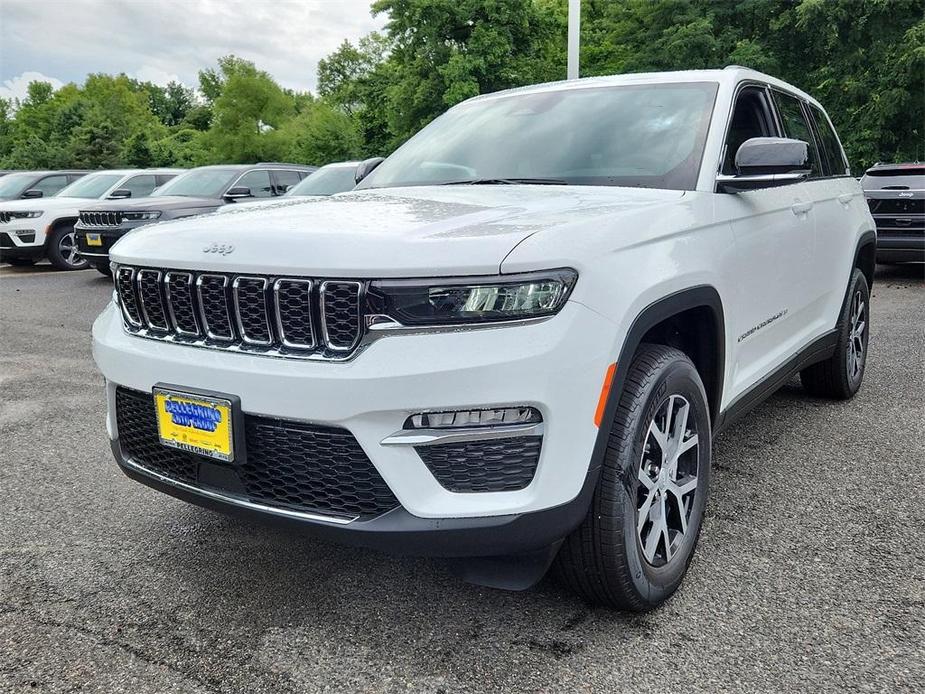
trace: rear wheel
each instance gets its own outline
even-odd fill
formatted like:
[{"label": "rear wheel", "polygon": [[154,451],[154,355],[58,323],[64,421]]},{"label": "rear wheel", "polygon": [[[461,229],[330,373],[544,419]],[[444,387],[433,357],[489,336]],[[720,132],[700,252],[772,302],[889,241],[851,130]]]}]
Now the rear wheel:
[{"label": "rear wheel", "polygon": [[847,399],[853,397],[860,387],[865,372],[869,332],[869,291],[865,275],[858,269],[854,269],[848,295],[836,328],[838,337],[835,353],[827,360],[812,365],[801,371],[800,376],[804,389],[809,393],[816,396],[838,399]]},{"label": "rear wheel", "polygon": [[709,414],[704,388],[696,368],[684,353],[668,346],[643,344],[630,366],[614,422],[594,498],[584,522],[565,540],[556,561],[556,573],[569,586],[593,603],[635,611],[649,611],[664,602],[680,585],[696,547],[705,508],[710,475],[711,437]]},{"label": "rear wheel", "polygon": [[72,226],[61,226],[54,230],[49,238],[47,254],[49,260],[54,267],[61,270],[81,270],[88,267],[88,261],[79,257],[78,252],[75,232]]}]

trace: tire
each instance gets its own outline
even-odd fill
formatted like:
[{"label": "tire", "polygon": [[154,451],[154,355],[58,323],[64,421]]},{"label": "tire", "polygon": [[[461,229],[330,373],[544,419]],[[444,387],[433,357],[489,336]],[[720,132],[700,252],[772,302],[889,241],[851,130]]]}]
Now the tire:
[{"label": "tire", "polygon": [[[709,413],[705,390],[695,366],[683,352],[664,345],[642,344],[631,362],[612,427],[599,479],[586,519],[563,543],[553,568],[558,578],[591,603],[638,612],[653,610],[670,597],[679,587],[696,548],[709,489],[711,454],[711,434]],[[668,451],[681,440],[688,448],[679,456],[662,457],[659,439],[666,441]],[[687,426],[680,430],[680,419],[687,404]],[[682,514],[686,520],[686,530],[681,532]],[[672,477],[672,460],[677,477]],[[693,482],[694,488],[683,492]]]},{"label": "tire", "polygon": [[31,266],[35,264],[35,259],[29,258],[9,258],[4,260],[4,261],[15,267],[27,267]]},{"label": "tire", "polygon": [[803,387],[810,395],[835,399],[850,399],[860,388],[865,370],[869,335],[869,288],[864,274],[858,269],[854,269],[845,302],[836,328],[838,339],[835,352],[829,359],[812,365],[802,370],[800,376]]},{"label": "tire", "polygon": [[48,241],[47,256],[52,265],[59,270],[82,270],[87,268],[89,264],[86,259],[78,259],[76,255],[76,240],[73,226],[61,226],[53,231]]}]

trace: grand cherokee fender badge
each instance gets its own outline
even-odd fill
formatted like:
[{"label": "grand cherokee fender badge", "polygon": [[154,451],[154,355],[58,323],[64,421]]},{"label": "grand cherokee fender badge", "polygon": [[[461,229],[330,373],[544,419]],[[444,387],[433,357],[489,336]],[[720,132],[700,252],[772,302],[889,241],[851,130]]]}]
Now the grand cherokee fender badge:
[{"label": "grand cherokee fender badge", "polygon": [[753,334],[775,321],[783,317],[788,313],[788,309],[784,309],[751,328],[738,337],[738,342],[741,342],[749,337]]},{"label": "grand cherokee fender badge", "polygon": [[235,250],[235,246],[231,244],[223,244],[215,242],[202,248],[204,253],[217,253],[223,255],[229,255]]}]

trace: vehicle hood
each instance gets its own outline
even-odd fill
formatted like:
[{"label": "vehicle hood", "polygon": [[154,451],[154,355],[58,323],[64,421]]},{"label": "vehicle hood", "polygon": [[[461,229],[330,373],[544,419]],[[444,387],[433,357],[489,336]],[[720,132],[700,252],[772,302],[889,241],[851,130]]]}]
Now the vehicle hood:
[{"label": "vehicle hood", "polygon": [[0,202],[0,209],[4,210],[23,211],[29,211],[56,212],[62,210],[74,210],[73,214],[76,215],[76,211],[82,208],[89,203],[94,205],[97,201],[84,198],[68,197],[51,197],[27,199],[18,199]]},{"label": "vehicle hood", "polygon": [[256,200],[224,205],[216,210],[216,213],[227,215],[247,212],[256,208],[263,210],[270,209],[282,208],[301,204],[307,201],[319,199],[324,199],[328,196],[294,196],[292,197],[280,197]]},{"label": "vehicle hood", "polygon": [[[528,236],[561,228],[564,243],[584,226],[595,225],[595,218],[604,217],[611,221],[615,216],[638,211],[645,207],[674,203],[684,195],[682,191],[580,186],[513,185],[477,186],[438,186],[361,190],[278,207],[260,207],[235,214],[210,215],[149,225],[128,234],[112,248],[111,257],[118,262],[190,269],[350,278],[436,276],[460,274],[496,274],[506,255]],[[210,250],[215,243],[229,251],[224,254]]]},{"label": "vehicle hood", "polygon": [[106,211],[157,210],[164,211],[180,209],[197,209],[201,208],[205,211],[224,204],[223,200],[215,198],[175,196],[148,196],[136,198],[128,198],[95,202],[83,205],[80,210],[93,211]]}]

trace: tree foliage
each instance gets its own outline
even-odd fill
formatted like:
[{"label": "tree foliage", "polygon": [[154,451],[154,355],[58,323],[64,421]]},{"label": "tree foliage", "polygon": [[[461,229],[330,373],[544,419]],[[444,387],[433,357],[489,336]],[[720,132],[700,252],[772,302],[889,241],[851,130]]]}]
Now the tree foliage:
[{"label": "tree foliage", "polygon": [[[370,10],[386,19],[384,30],[351,43],[346,41],[318,64],[318,95],[289,91],[248,60],[231,55],[199,73],[198,91],[174,82],[161,86],[120,75],[91,74],[82,85],[69,84],[57,90],[43,82],[34,82],[21,102],[0,101],[0,166],[6,168],[147,166],[285,160],[312,164],[387,153],[453,104],[481,93],[565,77],[567,0],[374,0]],[[925,25],[919,0],[582,0],[581,76],[660,70],[711,68],[740,63],[783,78],[817,97],[830,113],[856,171],[878,161],[919,159],[923,156]]]}]

